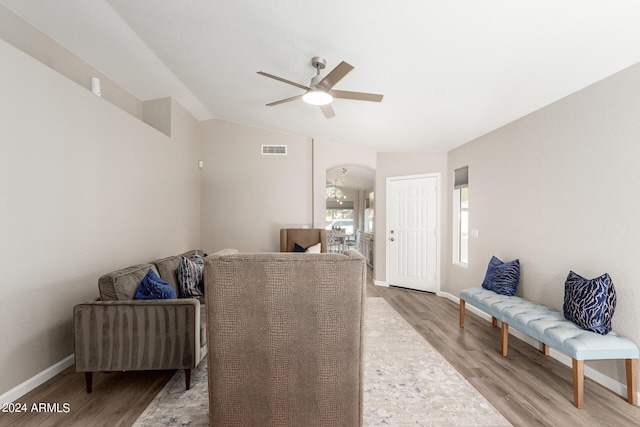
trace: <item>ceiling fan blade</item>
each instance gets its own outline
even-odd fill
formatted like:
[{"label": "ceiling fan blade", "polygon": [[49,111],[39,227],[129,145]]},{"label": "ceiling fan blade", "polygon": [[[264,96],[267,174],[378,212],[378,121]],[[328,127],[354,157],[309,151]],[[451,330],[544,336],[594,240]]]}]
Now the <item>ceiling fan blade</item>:
[{"label": "ceiling fan blade", "polygon": [[265,105],[268,106],[273,106],[288,102],[294,101],[300,99],[302,99],[303,95],[298,95],[296,96],[272,102]]},{"label": "ceiling fan blade", "polygon": [[335,115],[334,111],[330,103],[326,105],[323,105],[319,106],[324,115],[327,119],[330,118],[334,117]]},{"label": "ceiling fan blade", "polygon": [[261,71],[259,71],[256,73],[282,82],[302,89],[307,90],[311,90],[311,88],[307,86],[293,82],[289,80]]},{"label": "ceiling fan blade", "polygon": [[317,87],[329,90],[350,72],[355,67],[343,61],[337,66],[317,84]]},{"label": "ceiling fan blade", "polygon": [[345,91],[335,90],[331,90],[330,93],[334,98],[341,99],[346,99],[367,101],[376,102],[381,102],[383,98],[383,95],[379,94],[366,93],[360,92]]}]

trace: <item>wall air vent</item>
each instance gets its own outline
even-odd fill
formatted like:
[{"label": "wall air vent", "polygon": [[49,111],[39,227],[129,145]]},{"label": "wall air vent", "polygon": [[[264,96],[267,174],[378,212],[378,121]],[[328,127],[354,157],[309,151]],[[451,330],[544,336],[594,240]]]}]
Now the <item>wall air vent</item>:
[{"label": "wall air vent", "polygon": [[262,155],[287,155],[287,146],[285,145],[262,145],[261,147],[262,151]]}]

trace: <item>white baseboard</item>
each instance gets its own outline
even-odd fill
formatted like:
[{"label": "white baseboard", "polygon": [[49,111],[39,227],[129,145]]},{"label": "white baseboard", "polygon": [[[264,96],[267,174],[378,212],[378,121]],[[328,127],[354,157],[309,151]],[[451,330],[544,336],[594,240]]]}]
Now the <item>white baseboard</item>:
[{"label": "white baseboard", "polygon": [[61,372],[74,364],[74,356],[73,354],[69,356],[27,380],[0,396],[0,404],[10,403],[15,401]]},{"label": "white baseboard", "polygon": [[[626,385],[592,368],[585,364],[584,369],[584,375],[599,384],[627,399],[627,389]],[[541,346],[540,342],[529,336],[514,328],[509,328],[509,334],[540,350]],[[572,369],[572,358],[552,348],[549,348],[549,355],[556,360]],[[465,308],[487,321],[491,322],[491,316],[484,312],[469,304],[465,304]],[[437,295],[443,297],[455,302],[459,305],[460,301],[458,297],[445,292],[439,292]],[[639,392],[637,401],[640,402],[640,392]]]},{"label": "white baseboard", "polygon": [[436,294],[437,296],[445,298],[450,300],[458,304],[459,304],[459,298],[456,297],[448,292],[438,291]]},{"label": "white baseboard", "polygon": [[373,280],[373,284],[377,286],[388,287],[389,287],[389,284],[387,282],[383,281]]}]

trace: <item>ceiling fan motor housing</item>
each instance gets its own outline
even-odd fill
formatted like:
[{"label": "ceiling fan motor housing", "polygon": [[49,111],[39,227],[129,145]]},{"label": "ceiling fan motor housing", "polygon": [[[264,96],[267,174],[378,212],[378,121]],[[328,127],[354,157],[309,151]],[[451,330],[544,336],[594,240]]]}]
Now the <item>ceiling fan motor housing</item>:
[{"label": "ceiling fan motor housing", "polygon": [[325,68],[326,66],[326,61],[324,58],[317,56],[315,57],[313,57],[311,61],[313,67],[319,70],[321,70]]}]

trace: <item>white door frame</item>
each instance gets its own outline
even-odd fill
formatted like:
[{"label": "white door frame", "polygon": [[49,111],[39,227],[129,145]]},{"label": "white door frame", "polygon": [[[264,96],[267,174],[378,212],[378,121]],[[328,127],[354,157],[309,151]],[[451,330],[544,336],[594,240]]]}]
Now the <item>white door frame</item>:
[{"label": "white door frame", "polygon": [[436,237],[437,241],[436,250],[436,294],[440,294],[440,281],[441,239],[441,173],[437,173],[410,175],[405,176],[387,177],[385,193],[386,201],[385,237],[386,257],[385,263],[386,267],[386,285],[390,286],[390,239],[389,241],[390,229],[389,221],[390,215],[390,207],[389,198],[391,181],[424,178],[436,177],[436,200],[437,204],[436,215]]}]

